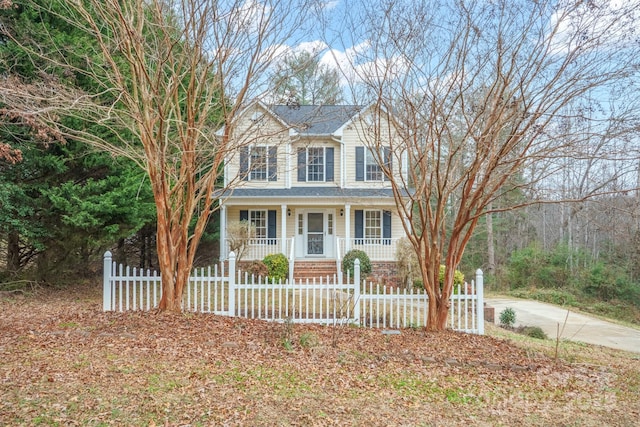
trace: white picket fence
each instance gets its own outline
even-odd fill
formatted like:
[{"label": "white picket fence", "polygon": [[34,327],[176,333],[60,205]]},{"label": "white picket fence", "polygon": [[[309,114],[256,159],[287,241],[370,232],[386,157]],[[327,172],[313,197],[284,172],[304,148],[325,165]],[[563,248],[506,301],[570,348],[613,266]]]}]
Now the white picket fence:
[{"label": "white picket fence", "polygon": [[[183,296],[183,310],[187,311],[279,321],[288,321],[296,323],[353,324],[368,327],[391,328],[421,327],[426,325],[428,312],[428,296],[424,291],[391,288],[361,281],[359,263],[356,259],[353,281],[343,282],[342,277],[319,278],[315,280],[272,282],[236,270],[235,254],[231,253],[228,260],[228,272],[223,265],[193,270]],[[158,272],[127,267],[114,263],[110,251],[104,254],[103,301],[103,311],[151,310],[158,306],[161,295],[161,278]],[[471,333],[484,334],[483,276],[481,270],[477,270],[475,279],[470,284],[451,296],[448,325],[450,329]]]}]

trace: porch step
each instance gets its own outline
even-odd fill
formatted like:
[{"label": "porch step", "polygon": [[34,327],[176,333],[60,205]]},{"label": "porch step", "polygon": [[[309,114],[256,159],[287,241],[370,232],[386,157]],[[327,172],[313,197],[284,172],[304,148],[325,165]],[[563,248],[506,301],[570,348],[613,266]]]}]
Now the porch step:
[{"label": "porch step", "polygon": [[294,280],[318,279],[322,277],[324,280],[327,276],[332,277],[337,274],[336,260],[327,261],[321,260],[323,261],[295,261],[294,270]]}]

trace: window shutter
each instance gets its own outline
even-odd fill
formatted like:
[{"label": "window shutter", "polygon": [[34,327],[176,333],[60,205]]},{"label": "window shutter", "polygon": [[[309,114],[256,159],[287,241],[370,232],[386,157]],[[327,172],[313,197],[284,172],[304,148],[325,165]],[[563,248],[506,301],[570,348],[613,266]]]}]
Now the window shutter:
[{"label": "window shutter", "polygon": [[240,210],[240,221],[248,221],[249,217],[248,212],[248,210]]},{"label": "window shutter", "polygon": [[248,180],[248,168],[249,148],[247,147],[241,147],[240,152],[240,168],[239,172],[240,174],[241,180],[246,181]]},{"label": "window shutter", "polygon": [[[276,210],[270,210],[268,211],[267,222],[267,237],[270,239],[274,239],[278,236],[276,236],[277,231],[276,226]],[[275,244],[275,242],[270,242],[270,244]]]},{"label": "window shutter", "polygon": [[298,182],[302,182],[306,181],[306,149],[304,148],[298,148],[298,166],[297,164],[298,172]]},{"label": "window shutter", "polygon": [[[392,169],[392,162],[391,149],[388,147],[384,147],[383,151],[384,161],[385,166],[390,172]],[[389,178],[385,173],[384,178],[385,181],[389,181]]]},{"label": "window shutter", "polygon": [[277,181],[277,147],[268,147],[268,177],[269,181]]},{"label": "window shutter", "polygon": [[[355,217],[355,238],[358,239],[362,239],[364,230],[363,223],[363,210],[356,210],[354,211]],[[363,244],[362,240],[356,240],[355,244]]]},{"label": "window shutter", "polygon": [[356,181],[364,181],[364,147],[356,147]]},{"label": "window shutter", "polygon": [[326,158],[326,182],[330,182],[334,181],[334,148],[332,147],[327,147],[325,152]]},{"label": "window shutter", "polygon": [[383,244],[388,245],[392,244],[391,243],[391,211],[383,211],[382,219],[383,224],[382,225],[383,240]]}]

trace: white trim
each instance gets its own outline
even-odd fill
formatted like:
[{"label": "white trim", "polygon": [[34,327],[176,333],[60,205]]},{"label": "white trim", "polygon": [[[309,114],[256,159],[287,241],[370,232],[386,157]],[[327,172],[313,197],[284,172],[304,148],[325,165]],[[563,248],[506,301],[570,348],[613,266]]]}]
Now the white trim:
[{"label": "white trim", "polygon": [[287,246],[286,248],[287,242],[286,236],[287,216],[287,204],[281,204],[281,224],[280,228],[281,248],[281,252],[285,255],[289,255],[285,252],[287,252]]},{"label": "white trim", "polygon": [[227,207],[223,203],[220,207],[220,219],[219,224],[220,228],[219,241],[219,256],[221,260],[225,260],[227,256],[226,238],[227,232]]}]

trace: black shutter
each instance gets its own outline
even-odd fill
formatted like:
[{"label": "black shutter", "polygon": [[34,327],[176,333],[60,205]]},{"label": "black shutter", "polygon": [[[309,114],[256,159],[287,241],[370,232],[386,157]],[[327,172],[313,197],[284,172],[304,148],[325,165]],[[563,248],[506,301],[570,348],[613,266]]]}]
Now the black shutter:
[{"label": "black shutter", "polygon": [[248,210],[240,210],[240,221],[248,221],[249,217],[248,212]]},{"label": "black shutter", "polygon": [[[277,234],[276,221],[277,219],[276,214],[276,210],[269,210],[267,218],[267,235],[268,239],[274,239],[277,237],[276,232]],[[269,240],[268,244],[272,245],[276,244],[276,240]]]},{"label": "black shutter", "polygon": [[241,179],[241,180],[246,181],[248,180],[248,168],[249,148],[247,147],[241,147],[240,152],[240,168],[239,172]]},{"label": "black shutter", "polygon": [[363,224],[363,210],[356,210],[354,211],[355,217],[355,236],[356,240],[354,244],[359,245],[363,244],[362,237],[363,239],[363,233],[364,229]]},{"label": "black shutter", "polygon": [[330,182],[334,181],[334,148],[332,147],[327,147],[325,152],[326,156],[326,182]]},{"label": "black shutter", "polygon": [[[391,151],[389,147],[385,147],[383,150],[384,160],[384,165],[391,173],[392,161]],[[385,181],[389,181],[389,178],[385,173],[384,178]]]},{"label": "black shutter", "polygon": [[382,224],[383,242],[384,245],[390,245],[391,243],[391,211],[383,211]]},{"label": "black shutter", "polygon": [[298,148],[298,160],[297,164],[298,172],[298,182],[302,182],[306,181],[306,149],[304,148]]},{"label": "black shutter", "polygon": [[364,147],[356,147],[356,181],[364,181]]},{"label": "black shutter", "polygon": [[269,181],[277,181],[277,147],[268,147],[268,177]]}]

